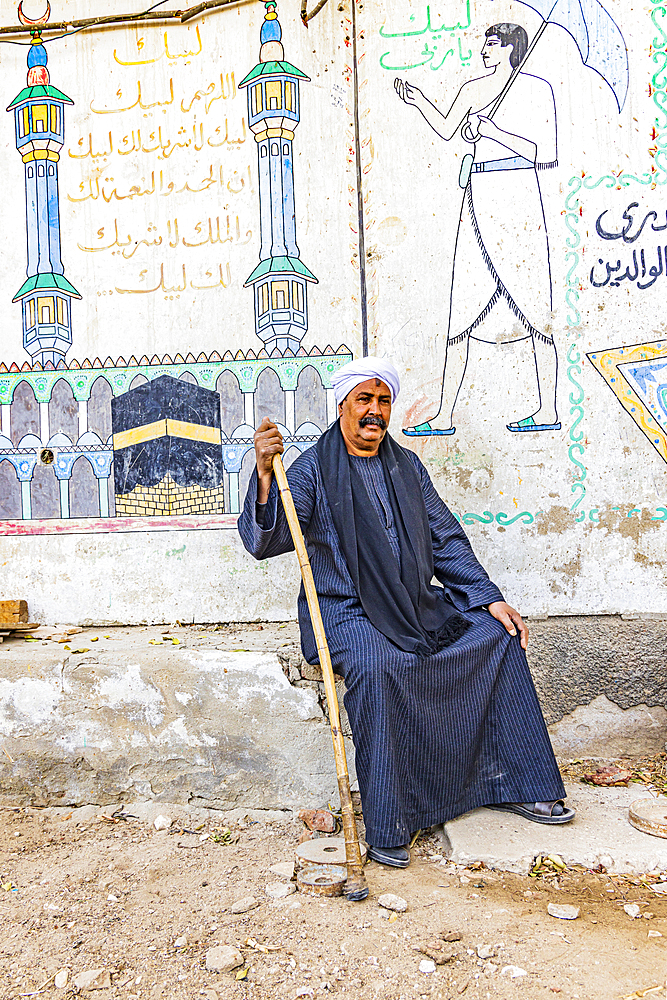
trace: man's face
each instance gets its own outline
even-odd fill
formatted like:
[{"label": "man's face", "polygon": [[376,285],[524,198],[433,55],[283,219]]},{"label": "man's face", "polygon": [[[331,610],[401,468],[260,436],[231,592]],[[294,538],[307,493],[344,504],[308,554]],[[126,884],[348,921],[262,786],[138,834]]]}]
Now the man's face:
[{"label": "man's face", "polygon": [[491,35],[486,38],[481,53],[485,68],[490,69],[494,69],[501,65],[509,64],[510,57],[513,50],[513,45],[502,46],[500,38],[496,35]]},{"label": "man's face", "polygon": [[341,429],[348,451],[353,454],[366,455],[375,455],[387,429],[391,414],[391,392],[387,385],[379,379],[371,378],[361,383],[353,389],[338,407]]}]

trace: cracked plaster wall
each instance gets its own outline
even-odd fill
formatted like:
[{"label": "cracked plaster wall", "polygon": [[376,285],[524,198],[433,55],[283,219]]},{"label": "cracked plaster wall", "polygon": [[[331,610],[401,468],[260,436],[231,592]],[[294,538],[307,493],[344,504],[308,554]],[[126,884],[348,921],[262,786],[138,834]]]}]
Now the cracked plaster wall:
[{"label": "cracked plaster wall", "polygon": [[624,619],[620,616],[570,616],[528,621],[531,632],[528,658],[556,752],[565,757],[634,755],[662,751],[667,740],[667,618],[647,616]]},{"label": "cracked plaster wall", "polygon": [[[337,786],[331,748],[331,734],[314,690],[292,687],[274,653],[179,649],[162,653],[106,654],[50,660],[29,650],[31,663],[4,660],[4,676],[0,683],[0,735],[4,752],[0,757],[0,801],[46,806],[155,799],[215,808],[280,809],[317,805],[335,796]],[[354,755],[351,745],[348,751],[352,776]]]},{"label": "cracked plaster wall", "polygon": [[[213,647],[149,646],[145,629],[140,643],[130,630],[116,649],[70,655],[47,646],[14,643],[3,650],[0,695],[0,800],[41,806],[145,800],[177,802],[223,809],[282,809],[321,805],[337,796],[329,727],[322,706],[322,688],[317,669],[305,664],[296,644],[281,642],[285,633],[262,630],[263,650],[231,651]],[[613,616],[573,616],[530,621],[529,661],[557,754],[564,758],[631,756],[661,751],[667,739],[667,684],[664,667],[667,644],[667,619],[624,620]],[[352,778],[354,755],[345,711],[341,712]],[[336,685],[342,707],[344,683]]]}]

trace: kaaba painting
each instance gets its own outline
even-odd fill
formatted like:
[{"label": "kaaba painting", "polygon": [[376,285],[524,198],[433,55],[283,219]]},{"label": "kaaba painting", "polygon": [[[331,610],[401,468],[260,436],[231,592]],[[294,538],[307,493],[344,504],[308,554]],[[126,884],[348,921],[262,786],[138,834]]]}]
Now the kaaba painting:
[{"label": "kaaba painting", "polygon": [[146,516],[198,514],[219,514],[224,512],[223,466],[221,445],[220,397],[217,392],[165,375],[137,387],[111,400],[116,511],[118,516]]}]

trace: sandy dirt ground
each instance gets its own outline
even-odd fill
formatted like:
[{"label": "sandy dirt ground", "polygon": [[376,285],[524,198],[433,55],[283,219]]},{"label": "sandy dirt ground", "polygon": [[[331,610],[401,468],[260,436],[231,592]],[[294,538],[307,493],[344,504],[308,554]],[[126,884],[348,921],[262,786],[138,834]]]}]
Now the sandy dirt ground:
[{"label": "sandy dirt ground", "polygon": [[[294,893],[276,901],[265,890],[282,879],[269,870],[275,863],[292,861],[303,825],[297,818],[266,823],[240,819],[226,827],[224,817],[210,816],[192,832],[161,830],[139,819],[105,819],[100,808],[61,814],[10,808],[0,809],[0,997],[68,996],[223,1000],[341,996],[387,1000],[497,998],[600,1000],[667,997],[667,902],[650,887],[658,872],[644,879],[546,867],[534,878],[450,865],[435,834],[422,835],[413,849],[411,868],[401,871],[368,864],[369,899],[360,903]],[[229,973],[207,971],[207,950],[226,944],[241,950],[244,964]],[[74,985],[75,976],[94,969],[109,970],[106,988],[87,991]],[[569,922],[547,915],[548,903],[566,903],[581,907],[578,919]],[[397,914],[378,906],[378,896],[391,891],[407,900],[407,912]],[[235,902],[250,895],[258,901],[254,909],[237,915],[230,911]],[[430,973],[419,969],[430,953],[445,962]],[[67,968],[68,985],[57,990],[53,976]],[[623,907],[636,902],[640,915],[633,919]]]}]

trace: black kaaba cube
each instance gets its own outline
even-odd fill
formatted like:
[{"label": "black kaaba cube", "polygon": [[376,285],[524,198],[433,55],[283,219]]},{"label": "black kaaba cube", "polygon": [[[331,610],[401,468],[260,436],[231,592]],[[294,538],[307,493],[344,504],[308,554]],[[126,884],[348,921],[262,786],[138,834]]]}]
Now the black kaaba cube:
[{"label": "black kaaba cube", "polygon": [[198,514],[223,512],[223,468],[221,444],[220,400],[218,393],[164,374],[111,400],[117,516],[161,514]]}]

